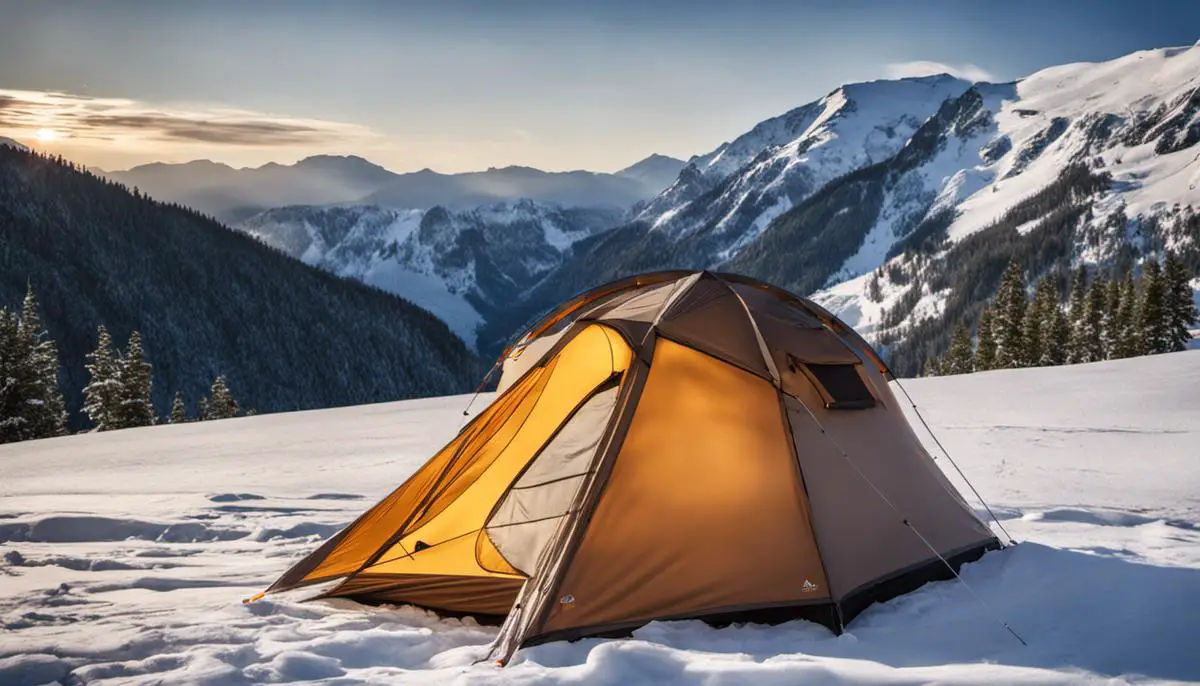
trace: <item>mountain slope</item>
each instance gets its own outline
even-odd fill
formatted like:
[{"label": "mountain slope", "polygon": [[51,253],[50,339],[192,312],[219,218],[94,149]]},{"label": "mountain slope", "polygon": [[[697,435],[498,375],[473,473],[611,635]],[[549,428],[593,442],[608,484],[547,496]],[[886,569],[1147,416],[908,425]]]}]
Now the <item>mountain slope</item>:
[{"label": "mountain slope", "polygon": [[193,404],[218,374],[225,374],[243,406],[262,411],[322,407],[446,393],[470,387],[478,362],[441,321],[410,303],[298,263],[252,239],[184,209],[153,202],[93,176],[30,153],[0,147],[0,304],[17,306],[28,281],[39,295],[48,328],[58,343],[63,363],[62,379],[70,408],[77,411],[86,375],[83,356],[95,345],[96,325],[107,325],[121,346],[131,329],[140,329],[147,356],[154,365],[154,401],[160,412],[166,412],[170,396],[178,389]]},{"label": "mountain slope", "polygon": [[[1065,65],[1044,70],[1016,83],[1013,94],[984,104],[994,124],[961,141],[959,149],[979,150],[950,165],[931,165],[922,185],[925,193],[936,195],[923,218],[931,220],[913,242],[898,232],[878,231],[876,251],[884,256],[846,268],[826,286],[848,277],[857,277],[815,297],[881,343],[893,346],[891,354],[903,371],[914,373],[923,359],[944,349],[952,322],[976,320],[983,300],[995,290],[1006,261],[1017,258],[1030,280],[1049,273],[1065,284],[1068,269],[1083,263],[1106,269],[1133,266],[1145,255],[1170,249],[1181,253],[1195,274],[1200,268],[1200,154],[1200,47],[1142,51],[1106,63]],[[887,258],[887,269],[867,275]]]},{"label": "mountain slope", "polygon": [[953,321],[974,320],[1009,259],[1019,259],[1030,280],[1047,273],[1062,275],[1074,265],[1129,266],[1164,248],[1180,251],[1196,273],[1200,268],[1200,128],[1200,46],[1138,52],[1110,62],[1053,67],[1012,84],[972,84],[946,76],[853,84],[760,125],[712,152],[692,158],[672,186],[641,207],[634,221],[618,230],[577,244],[570,260],[548,277],[506,321],[489,322],[486,339],[502,341],[509,329],[578,290],[637,271],[674,267],[710,267],[749,274],[814,297],[885,348],[898,371],[913,374],[928,355],[945,348]]},{"label": "mountain slope", "polygon": [[463,210],[404,210],[362,205],[327,207],[296,206],[272,209],[237,224],[237,228],[294,257],[338,275],[349,277],[405,297],[439,315],[469,346],[475,346],[477,326],[509,307],[562,262],[575,242],[618,224],[622,214],[615,210],[558,207],[524,200]]}]

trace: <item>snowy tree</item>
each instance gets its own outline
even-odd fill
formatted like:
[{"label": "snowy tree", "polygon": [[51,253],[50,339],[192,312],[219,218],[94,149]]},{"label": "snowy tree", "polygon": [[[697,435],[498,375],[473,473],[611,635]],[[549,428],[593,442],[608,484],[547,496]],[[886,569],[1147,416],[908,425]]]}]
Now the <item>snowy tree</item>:
[{"label": "snowy tree", "polygon": [[97,431],[105,431],[120,428],[120,407],[124,394],[120,378],[120,361],[112,347],[110,334],[102,324],[98,329],[98,341],[96,349],[87,355],[87,369],[90,375],[90,380],[83,390],[84,396],[84,412],[93,424]]},{"label": "snowy tree", "polygon": [[1028,303],[1025,281],[1021,268],[1015,261],[1011,261],[1006,269],[996,296],[993,330],[996,343],[996,368],[1015,368],[1025,366],[1025,349],[1023,331],[1024,318]]},{"label": "snowy tree", "polygon": [[238,406],[224,376],[218,376],[212,385],[210,392],[211,396],[207,404],[207,412],[206,419],[226,419],[236,416]]},{"label": "snowy tree", "polygon": [[1104,359],[1114,359],[1121,331],[1119,316],[1121,297],[1121,283],[1115,276],[1106,282],[1105,301],[1103,309],[1103,339],[1102,343]]},{"label": "snowy tree", "polygon": [[1082,320],[1084,315],[1087,297],[1088,276],[1086,266],[1080,265],[1074,274],[1068,299],[1068,319],[1070,331],[1070,338],[1067,353],[1067,363],[1073,364],[1082,361],[1086,356],[1083,340],[1083,325]]},{"label": "snowy tree", "polygon": [[179,424],[187,422],[187,416],[186,407],[180,392],[176,390],[172,403],[171,411],[169,417],[169,423],[174,424]]},{"label": "snowy tree", "polygon": [[1058,309],[1058,292],[1053,280],[1049,276],[1041,278],[1038,282],[1031,305],[1027,308],[1023,324],[1024,352],[1024,366],[1041,366],[1046,342],[1049,335],[1054,311]]},{"label": "snowy tree", "polygon": [[977,347],[975,355],[975,371],[984,371],[996,368],[996,344],[991,311],[990,307],[985,307],[980,316],[977,333]]},{"label": "snowy tree", "polygon": [[1128,358],[1138,355],[1140,351],[1140,341],[1137,328],[1137,320],[1138,294],[1131,274],[1126,275],[1120,286],[1120,297],[1114,324],[1115,329],[1114,344],[1111,354],[1111,358],[1116,359]]},{"label": "snowy tree", "polygon": [[1169,324],[1165,289],[1160,265],[1157,259],[1148,259],[1143,266],[1142,288],[1137,315],[1137,330],[1140,341],[1140,354],[1155,354],[1170,351]]},{"label": "snowy tree", "polygon": [[1092,283],[1088,289],[1082,316],[1076,322],[1077,339],[1074,349],[1077,356],[1073,363],[1087,363],[1105,360],[1104,328],[1107,288],[1105,281],[1100,275]]},{"label": "snowy tree", "polygon": [[198,400],[197,407],[197,421],[204,421],[214,418],[210,416],[210,404],[207,396],[203,396]]},{"label": "snowy tree", "polygon": [[54,436],[65,433],[66,414],[58,380],[59,362],[56,345],[49,337],[40,320],[38,305],[31,286],[28,286],[20,315],[0,308],[0,442],[7,442]]},{"label": "snowy tree", "polygon": [[1070,338],[1070,323],[1066,314],[1056,301],[1052,310],[1049,314],[1049,324],[1043,335],[1044,339],[1039,364],[1043,366],[1056,366],[1066,364]]},{"label": "snowy tree", "polygon": [[25,402],[25,392],[29,379],[29,373],[25,351],[20,343],[20,327],[18,315],[6,309],[0,309],[0,443],[14,442],[30,438],[30,422],[27,415],[28,406]]},{"label": "snowy tree", "polygon": [[1165,293],[1165,306],[1167,322],[1167,351],[1185,351],[1191,340],[1190,329],[1200,317],[1196,307],[1186,267],[1175,253],[1167,252],[1163,275],[1163,282]]},{"label": "snowy tree", "polygon": [[131,333],[126,351],[118,363],[122,394],[117,422],[120,428],[128,428],[153,425],[156,417],[151,398],[151,366],[145,359],[139,332],[135,330]]},{"label": "snowy tree", "polygon": [[960,322],[953,332],[949,349],[941,365],[941,374],[965,374],[973,371],[974,357],[970,333],[965,322]]}]

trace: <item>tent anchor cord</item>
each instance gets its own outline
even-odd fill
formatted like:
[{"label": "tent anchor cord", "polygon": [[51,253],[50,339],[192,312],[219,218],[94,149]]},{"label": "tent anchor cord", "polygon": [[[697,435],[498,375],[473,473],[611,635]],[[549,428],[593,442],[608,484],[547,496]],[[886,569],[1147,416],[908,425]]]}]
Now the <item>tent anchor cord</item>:
[{"label": "tent anchor cord", "polygon": [[964,586],[980,606],[999,624],[1024,646],[1028,646],[1027,642],[989,606],[984,602],[981,596],[965,581],[954,567],[919,531],[900,510],[853,461],[843,447],[828,433],[823,425],[803,401],[797,403],[802,406],[827,440],[833,445],[840,455],[871,488],[901,519],[901,523],[909,529],[946,567],[950,571],[954,578]]},{"label": "tent anchor cord", "polygon": [[967,477],[933,431],[921,413],[915,402],[901,383],[899,379],[892,375],[892,379],[900,389],[912,407],[915,413],[927,432],[934,441],[938,448],[951,464],[976,497],[981,502],[993,521],[1000,530],[1009,540],[1010,544],[1017,545],[1017,541],[1004,527],[990,506]]}]

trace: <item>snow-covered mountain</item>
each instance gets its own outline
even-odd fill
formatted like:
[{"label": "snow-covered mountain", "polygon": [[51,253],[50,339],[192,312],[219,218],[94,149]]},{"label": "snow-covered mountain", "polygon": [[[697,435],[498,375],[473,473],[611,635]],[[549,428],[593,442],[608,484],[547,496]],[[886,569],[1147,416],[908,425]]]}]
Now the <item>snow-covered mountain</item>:
[{"label": "snow-covered mountain", "polygon": [[738,138],[688,162],[673,185],[639,208],[635,221],[584,244],[529,297],[516,322],[579,289],[637,271],[668,267],[711,267],[749,274],[814,297],[890,350],[899,371],[912,373],[925,355],[946,345],[949,320],[975,317],[1011,257],[1020,260],[1030,278],[1082,264],[1136,263],[1144,254],[1167,248],[1181,251],[1193,269],[1200,271],[1200,93],[1200,46],[1138,52],[1112,61],[1055,66],[1011,84],[971,83],[946,75],[845,85],[821,99],[764,122]]},{"label": "snow-covered mountain", "polygon": [[562,207],[523,200],[463,210],[434,209],[398,209],[369,205],[331,206],[295,206],[272,209],[238,223],[237,228],[311,265],[364,282],[406,298],[438,315],[469,345],[475,345],[476,328],[496,312],[508,308],[562,262],[574,243],[618,224],[623,214],[618,210]]},{"label": "snow-covered mountain", "polygon": [[5,137],[0,137],[0,146],[4,146],[23,151],[29,151],[28,147],[13,139]]}]

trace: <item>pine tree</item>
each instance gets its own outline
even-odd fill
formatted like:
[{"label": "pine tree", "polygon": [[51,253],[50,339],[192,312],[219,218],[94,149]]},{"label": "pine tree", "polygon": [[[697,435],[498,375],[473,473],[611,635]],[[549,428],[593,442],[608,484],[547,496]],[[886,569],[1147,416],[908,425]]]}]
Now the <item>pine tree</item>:
[{"label": "pine tree", "polygon": [[945,359],[941,365],[943,374],[965,374],[973,371],[974,363],[974,357],[970,333],[965,323],[960,321],[952,335],[950,346]]},{"label": "pine tree", "polygon": [[85,399],[84,412],[91,421],[97,431],[105,431],[120,427],[120,404],[124,394],[120,379],[119,361],[112,347],[110,334],[102,324],[98,329],[98,343],[95,350],[87,356],[88,363],[86,367],[90,374],[90,381],[83,390]]},{"label": "pine tree", "polygon": [[151,398],[151,366],[145,359],[139,332],[135,330],[131,333],[126,352],[118,362],[122,396],[120,402],[118,421],[120,428],[128,428],[153,425],[156,417]]},{"label": "pine tree", "polygon": [[1025,314],[1028,304],[1028,298],[1023,274],[1019,266],[1015,261],[1011,261],[1006,270],[996,296],[994,321],[993,326],[996,345],[996,367],[1001,368],[1015,368],[1025,366],[1026,361],[1023,328]]},{"label": "pine tree", "polygon": [[1120,288],[1120,299],[1114,324],[1116,331],[1114,346],[1111,357],[1115,359],[1129,358],[1138,355],[1141,347],[1137,327],[1138,292],[1131,274],[1126,274]]},{"label": "pine tree", "polygon": [[1119,318],[1121,298],[1121,283],[1115,276],[1106,282],[1105,302],[1103,309],[1103,337],[1102,346],[1104,359],[1114,359],[1118,346],[1118,342],[1121,335],[1121,327]]},{"label": "pine tree", "polygon": [[1191,339],[1190,329],[1200,317],[1196,307],[1186,267],[1174,252],[1167,252],[1163,276],[1165,292],[1165,306],[1167,313],[1167,351],[1179,351],[1187,349]]},{"label": "pine tree", "polygon": [[186,407],[180,392],[176,391],[173,400],[168,422],[172,424],[181,424],[187,422],[187,416]]},{"label": "pine tree", "polygon": [[5,309],[0,310],[0,420],[0,443],[61,435],[65,432],[66,414],[58,380],[59,362],[56,345],[48,336],[40,320],[36,298],[30,285],[27,291],[20,315]]},{"label": "pine tree", "polygon": [[1043,364],[1042,360],[1051,323],[1052,311],[1058,309],[1058,296],[1054,282],[1048,275],[1039,279],[1031,305],[1027,308],[1023,324],[1024,352],[1025,366],[1038,366]]},{"label": "pine tree", "polygon": [[936,356],[932,356],[925,361],[921,376],[928,377],[934,377],[944,375],[945,360],[941,357]]},{"label": "pine tree", "polygon": [[202,396],[199,400],[197,406],[197,421],[206,421],[212,419],[209,400],[207,396]]},{"label": "pine tree", "polygon": [[21,380],[24,375],[24,357],[19,345],[19,320],[16,314],[5,308],[0,308],[0,443],[16,442],[25,438],[27,420],[24,414],[24,406]]},{"label": "pine tree", "polygon": [[975,371],[984,371],[996,368],[996,344],[993,325],[993,321],[990,307],[984,307],[980,317],[977,333],[977,346],[975,356]]},{"label": "pine tree", "polygon": [[1086,353],[1083,342],[1084,334],[1082,321],[1086,305],[1088,279],[1086,266],[1080,265],[1074,274],[1068,300],[1068,320],[1070,332],[1067,354],[1067,363],[1073,364],[1084,360]]},{"label": "pine tree", "polygon": [[1156,354],[1169,351],[1170,347],[1166,294],[1159,262],[1155,259],[1148,259],[1143,266],[1142,289],[1137,316],[1137,328],[1140,341],[1140,354]]},{"label": "pine tree", "polygon": [[214,381],[210,391],[211,397],[207,405],[208,413],[208,419],[226,419],[236,416],[237,410],[237,404],[224,376],[218,376]]},{"label": "pine tree", "polygon": [[1040,362],[1041,366],[1055,366],[1062,365],[1067,363],[1071,332],[1070,323],[1066,314],[1056,301],[1052,310],[1049,315],[1048,329],[1044,335],[1042,355]]},{"label": "pine tree", "polygon": [[1105,333],[1104,328],[1107,288],[1105,281],[1102,277],[1097,276],[1088,289],[1083,314],[1077,326],[1080,338],[1076,346],[1079,357],[1076,362],[1085,363],[1105,360],[1104,345]]}]

